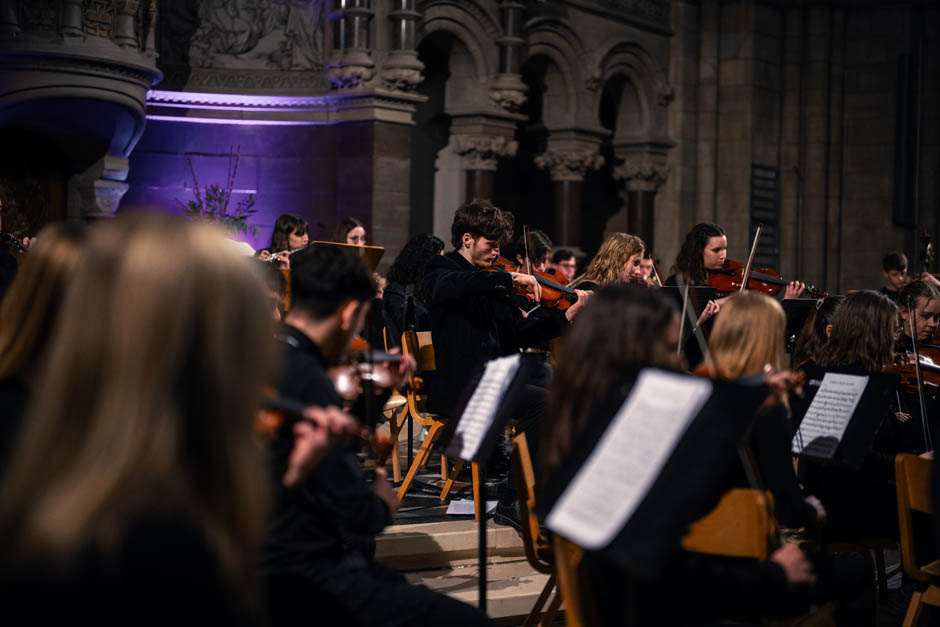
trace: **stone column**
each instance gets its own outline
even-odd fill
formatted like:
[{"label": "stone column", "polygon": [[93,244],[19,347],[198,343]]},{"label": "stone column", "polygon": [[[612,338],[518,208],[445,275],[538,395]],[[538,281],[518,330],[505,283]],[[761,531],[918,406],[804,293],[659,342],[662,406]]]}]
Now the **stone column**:
[{"label": "stone column", "polygon": [[580,249],[581,186],[587,171],[599,168],[605,163],[604,157],[595,151],[584,149],[555,150],[550,149],[535,158],[535,165],[540,168],[549,170],[554,185],[554,223],[553,244]]},{"label": "stone column", "polygon": [[504,136],[496,136],[462,135],[453,135],[455,151],[462,158],[466,183],[465,200],[471,200],[475,198],[492,199],[495,177],[499,158],[514,157],[518,148],[518,142]]},{"label": "stone column", "polygon": [[327,79],[335,89],[354,88],[371,80],[374,75],[374,63],[371,56],[370,24],[373,14],[371,7],[371,0],[335,0],[334,9],[329,15],[329,19],[333,24],[333,51],[330,61],[326,66]]},{"label": "stone column", "polygon": [[392,8],[388,16],[390,24],[390,50],[381,72],[382,81],[387,89],[402,91],[413,91],[423,80],[421,72],[424,68],[415,48],[415,25],[421,14],[415,10],[415,0],[392,0]]},{"label": "stone column", "polygon": [[625,182],[624,196],[627,216],[627,232],[639,236],[650,249],[654,247],[655,198],[656,192],[669,175],[669,167],[663,163],[658,163],[648,158],[628,158],[624,163],[614,168],[614,178]]},{"label": "stone column", "polygon": [[492,104],[507,111],[516,111],[526,102],[526,87],[521,77],[520,68],[521,47],[525,44],[525,40],[520,37],[520,33],[524,10],[524,5],[516,0],[503,0],[499,5],[502,36],[497,41],[499,48],[499,71],[490,88],[489,95]]},{"label": "stone column", "polygon": [[18,23],[18,9],[16,0],[0,0],[0,37],[5,38],[14,38],[21,30]]},{"label": "stone column", "polygon": [[137,48],[139,44],[137,30],[137,17],[140,6],[140,0],[121,0],[116,4],[115,13],[113,20],[113,30],[115,42],[123,48]]},{"label": "stone column", "polygon": [[59,29],[59,31],[63,38],[80,38],[84,37],[82,25],[82,4],[81,0],[63,0]]}]

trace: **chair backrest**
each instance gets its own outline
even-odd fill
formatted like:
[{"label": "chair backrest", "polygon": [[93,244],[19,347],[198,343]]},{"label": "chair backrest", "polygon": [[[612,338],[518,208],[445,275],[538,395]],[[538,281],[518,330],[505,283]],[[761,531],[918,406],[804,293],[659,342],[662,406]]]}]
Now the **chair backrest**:
[{"label": "chair backrest", "polygon": [[[523,432],[513,438],[512,464],[513,468],[513,477],[517,493],[523,543],[526,557],[530,565],[539,572],[549,573],[553,571],[552,564],[539,555],[539,549],[547,548],[546,544],[539,541],[540,536],[538,520],[534,512],[535,504],[535,479],[526,436]],[[545,555],[544,549],[541,553]]]},{"label": "chair backrest", "polygon": [[587,624],[585,603],[587,598],[585,594],[579,567],[583,557],[583,549],[577,545],[554,533],[552,543],[558,584],[565,604],[565,622],[568,627],[583,627]]},{"label": "chair backrest", "polygon": [[683,548],[688,551],[722,556],[754,558],[760,560],[768,559],[770,545],[769,539],[774,530],[772,519],[772,496],[768,493],[753,489],[733,489],[726,493],[718,504],[711,512],[694,523],[682,541]]},{"label": "chair backrest", "polygon": [[931,477],[933,460],[921,458],[913,454],[902,453],[895,456],[895,467],[902,563],[905,573],[912,579],[922,582],[928,581],[928,575],[924,573],[916,562],[915,545],[912,520],[912,510],[932,515],[931,484]]},{"label": "chair backrest", "polygon": [[432,371],[436,369],[434,350],[431,338],[431,332],[425,331],[405,331],[402,335],[402,349],[405,354],[409,354],[414,356],[417,363],[416,372],[422,372]]}]

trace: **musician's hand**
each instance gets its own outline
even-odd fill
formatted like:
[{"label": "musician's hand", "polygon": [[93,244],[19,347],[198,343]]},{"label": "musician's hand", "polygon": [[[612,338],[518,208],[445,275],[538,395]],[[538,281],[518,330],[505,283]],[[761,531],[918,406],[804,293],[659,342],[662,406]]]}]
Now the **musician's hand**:
[{"label": "musician's hand", "polygon": [[787,286],[785,292],[784,299],[790,299],[799,298],[802,294],[805,289],[805,284],[801,282],[797,281],[791,281]]},{"label": "musician's hand", "polygon": [[25,247],[29,248],[36,242],[37,238],[33,237],[31,238],[27,236],[22,238],[22,242]]},{"label": "musician's hand", "polygon": [[[400,388],[408,381],[415,371],[416,367],[416,363],[415,358],[411,355],[402,355],[401,360],[379,364],[375,364],[373,369],[374,379],[377,386],[381,388],[392,389],[396,389]],[[388,352],[396,355],[399,350],[397,347]]]},{"label": "musician's hand", "polygon": [[279,269],[290,269],[290,259],[288,251],[281,251],[275,255]]},{"label": "musician's hand", "polygon": [[899,411],[894,413],[895,418],[898,422],[903,423],[910,421],[912,418],[911,414],[904,412]]},{"label": "musician's hand", "polygon": [[534,276],[521,273],[509,272],[512,278],[514,291],[521,292],[533,296],[535,300],[540,301],[541,297],[541,288]]},{"label": "musician's hand", "polygon": [[593,295],[593,291],[587,290],[579,290],[575,289],[578,298],[577,302],[570,306],[565,312],[567,318],[570,322],[578,312],[589,300]]},{"label": "musician's hand", "polygon": [[787,581],[790,586],[807,586],[815,583],[816,579],[812,569],[812,565],[797,544],[787,543],[772,554],[770,560],[782,568],[786,576]]},{"label": "musician's hand", "polygon": [[940,281],[932,274],[928,272],[921,273],[921,280],[927,283],[932,284],[936,287],[940,288]]},{"label": "musician's hand", "polygon": [[804,497],[804,501],[813,507],[816,511],[816,516],[817,524],[824,524],[827,518],[827,513],[823,505],[819,499],[813,495],[808,495]]},{"label": "musician's hand", "polygon": [[386,503],[393,514],[398,510],[400,503],[397,494],[392,485],[387,479],[387,472],[384,468],[378,467],[375,470],[375,479],[372,486],[374,494]]},{"label": "musician's hand", "polygon": [[918,457],[925,459],[932,460],[934,459],[934,451],[930,450],[932,451],[924,451],[926,452],[920,454]]},{"label": "musician's hand", "polygon": [[292,487],[303,481],[309,473],[323,458],[339,438],[356,432],[357,426],[352,417],[335,407],[322,408],[316,407],[309,407],[304,410],[304,420],[298,421],[293,427],[294,445],[289,457],[287,468],[282,480],[285,486]]},{"label": "musician's hand", "polygon": [[718,301],[712,300],[707,302],[697,321],[696,326],[701,326],[706,321],[718,313],[720,309]]},{"label": "musician's hand", "polygon": [[257,255],[260,260],[264,261],[270,258],[271,254],[269,250],[265,249],[261,249],[257,251]]}]

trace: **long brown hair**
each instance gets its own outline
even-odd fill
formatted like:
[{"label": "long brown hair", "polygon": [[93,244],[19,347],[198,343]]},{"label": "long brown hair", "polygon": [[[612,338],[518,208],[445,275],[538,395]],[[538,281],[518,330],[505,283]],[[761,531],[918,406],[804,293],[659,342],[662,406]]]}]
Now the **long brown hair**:
[{"label": "long brown hair", "polygon": [[602,286],[624,281],[625,266],[631,256],[644,251],[645,244],[639,237],[626,233],[618,232],[610,235],[603,243],[583,274],[571,283],[571,287],[576,287],[585,282],[590,281]]},{"label": "long brown hair", "polygon": [[79,259],[85,238],[85,228],[79,224],[59,223],[44,229],[26,255],[0,307],[0,377],[15,377],[24,382],[35,375],[35,369],[42,359],[48,337],[57,318],[67,283]]},{"label": "long brown hair", "polygon": [[591,413],[628,368],[646,366],[674,369],[680,367],[674,346],[667,344],[667,332],[672,324],[677,324],[677,315],[674,304],[656,291],[625,284],[614,284],[599,291],[578,315],[562,339],[557,355],[557,364],[547,402],[542,432],[541,447],[542,471],[548,472],[559,464],[568,453],[574,439],[582,430]]},{"label": "long brown hair", "polygon": [[817,307],[811,311],[804,324],[794,346],[792,356],[792,364],[794,368],[798,368],[813,359],[821,347],[829,339],[825,329],[832,321],[835,314],[845,297],[841,295],[828,296],[820,302],[817,302]]},{"label": "long brown hair", "polygon": [[0,490],[0,543],[5,559],[43,559],[65,565],[85,548],[114,549],[129,525],[149,515],[183,517],[203,532],[220,559],[221,571],[248,591],[257,548],[263,533],[267,513],[265,467],[251,430],[253,415],[272,355],[272,324],[262,280],[248,258],[238,257],[214,228],[157,215],[138,215],[96,224],[70,286],[51,342],[49,363],[39,384],[42,389],[24,423],[24,432]]},{"label": "long brown hair", "polygon": [[723,229],[719,225],[708,223],[701,223],[694,226],[687,235],[680,249],[673,271],[681,274],[685,282],[694,286],[709,285],[709,276],[704,264],[704,252],[710,238],[725,236]]},{"label": "long brown hair", "polygon": [[708,341],[712,359],[719,375],[725,378],[744,377],[762,373],[765,365],[769,364],[776,372],[786,368],[786,355],[784,345],[784,336],[786,321],[782,307],[776,300],[756,292],[741,292],[729,297],[716,318]]},{"label": "long brown hair", "polygon": [[865,290],[847,296],[832,319],[832,329],[828,340],[818,351],[815,360],[820,367],[857,367],[869,372],[879,372],[892,360],[895,332],[898,322],[897,306],[886,296],[870,290]]}]

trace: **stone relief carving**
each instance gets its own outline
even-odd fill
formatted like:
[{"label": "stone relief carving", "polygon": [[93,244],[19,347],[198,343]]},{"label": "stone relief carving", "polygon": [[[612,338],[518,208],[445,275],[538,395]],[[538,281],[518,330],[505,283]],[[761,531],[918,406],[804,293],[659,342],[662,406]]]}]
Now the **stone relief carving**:
[{"label": "stone relief carving", "polygon": [[648,157],[627,158],[624,163],[614,167],[613,174],[615,179],[626,181],[628,189],[656,191],[667,179],[671,169],[667,164],[654,161]]},{"label": "stone relief carving", "polygon": [[606,159],[600,154],[594,151],[582,149],[574,149],[572,150],[549,150],[542,154],[535,157],[534,162],[538,168],[550,170],[552,181],[582,181],[587,172],[602,167]]},{"label": "stone relief carving", "polygon": [[665,107],[675,99],[675,91],[673,87],[663,76],[658,76],[655,81],[654,86],[656,102],[659,106]]},{"label": "stone relief carving", "polygon": [[92,36],[106,38],[111,38],[112,30],[114,7],[114,2],[110,0],[83,0],[82,13],[83,29],[86,34]]},{"label": "stone relief carving", "polygon": [[59,3],[55,0],[35,0],[31,2],[18,2],[19,14],[19,18],[18,22],[21,28],[25,30],[50,31],[57,31],[57,25],[59,9]]},{"label": "stone relief carving", "polygon": [[414,91],[423,80],[423,77],[420,70],[411,68],[401,67],[394,67],[390,68],[386,65],[381,72],[381,76],[383,84],[386,89],[400,91]]},{"label": "stone relief carving", "polygon": [[199,23],[189,45],[189,59],[193,67],[225,69],[323,70],[323,38],[325,23],[324,4],[322,0],[202,0],[198,10]]},{"label": "stone relief carving", "polygon": [[514,157],[518,149],[518,142],[508,137],[502,136],[487,136],[461,135],[452,135],[456,153],[463,158],[465,168],[473,170],[496,170],[498,158],[509,158]]}]

